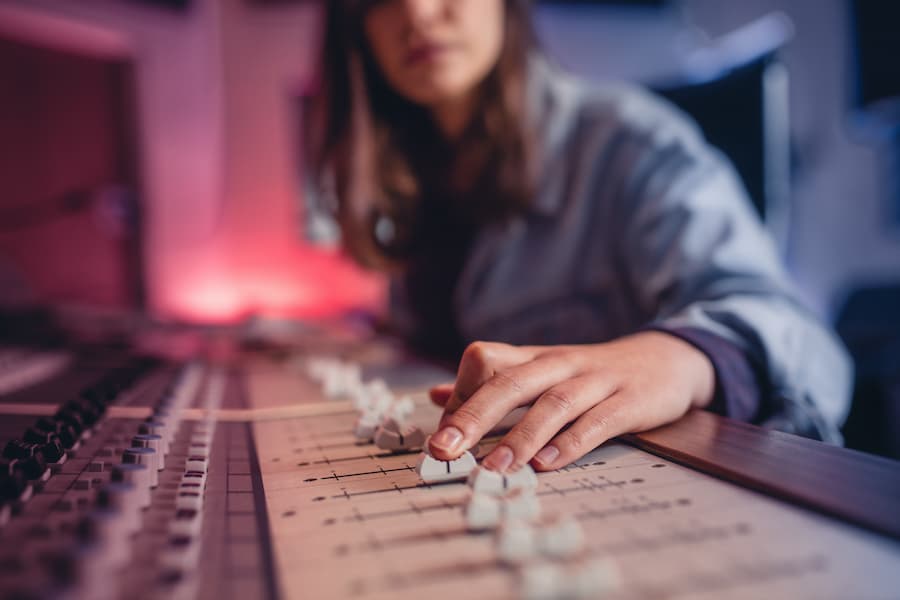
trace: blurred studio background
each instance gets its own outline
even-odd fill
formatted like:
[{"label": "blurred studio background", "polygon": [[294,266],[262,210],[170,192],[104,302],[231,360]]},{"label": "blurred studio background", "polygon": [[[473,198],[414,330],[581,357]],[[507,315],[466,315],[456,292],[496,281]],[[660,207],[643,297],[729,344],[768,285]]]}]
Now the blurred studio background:
[{"label": "blurred studio background", "polygon": [[[164,321],[228,323],[254,315],[316,319],[380,306],[384,283],[343,258],[304,178],[304,113],[317,82],[314,69],[321,31],[322,2],[311,0],[0,0],[0,308],[9,311],[49,304],[145,315]],[[731,157],[810,305],[837,328],[858,361],[856,402],[845,432],[849,446],[900,458],[900,59],[900,3],[880,0],[572,0],[535,2],[536,29],[547,52],[566,68],[594,79],[625,79],[649,85],[695,116],[709,139]]]}]

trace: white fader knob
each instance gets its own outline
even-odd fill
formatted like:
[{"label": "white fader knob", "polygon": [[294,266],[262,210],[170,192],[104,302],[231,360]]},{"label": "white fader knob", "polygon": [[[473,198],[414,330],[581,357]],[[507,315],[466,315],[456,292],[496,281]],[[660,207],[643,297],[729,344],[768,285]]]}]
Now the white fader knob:
[{"label": "white fader knob", "polygon": [[389,402],[393,402],[394,396],[386,382],[380,378],[374,378],[364,384],[366,390],[369,396],[375,401],[380,401],[389,400]]},{"label": "white fader knob", "polygon": [[413,400],[408,396],[403,396],[392,403],[385,413],[385,418],[393,419],[401,423],[405,422],[413,413],[415,408]]},{"label": "white fader knob", "polygon": [[340,369],[337,365],[333,365],[323,370],[321,380],[322,391],[325,396],[332,399],[340,397],[343,393],[343,385],[342,376]]},{"label": "white fader knob", "polygon": [[360,383],[352,388],[351,395],[353,404],[356,409],[365,412],[365,411],[374,410],[380,415],[384,414],[389,408],[394,401],[394,396],[384,380],[377,378],[364,383]]},{"label": "white fader knob", "polygon": [[505,518],[510,519],[533,520],[537,519],[540,515],[541,510],[539,499],[529,491],[519,489],[510,492],[501,498]]},{"label": "white fader knob", "polygon": [[469,474],[476,466],[476,461],[473,455],[467,451],[455,460],[445,461],[434,458],[428,453],[428,439],[423,442],[423,451],[417,462],[416,471],[423,481],[427,483],[446,481],[465,480]]},{"label": "white fader knob", "polygon": [[566,558],[579,554],[584,546],[584,535],[581,526],[572,518],[562,517],[543,525],[538,534],[538,544],[543,555],[554,558]]},{"label": "white fader knob", "polygon": [[354,429],[354,436],[361,440],[371,440],[381,420],[381,415],[375,411],[367,410],[360,415],[355,424]]},{"label": "white fader knob", "polygon": [[376,446],[382,449],[389,450],[398,450],[403,448],[403,439],[398,430],[388,428],[380,425],[375,431],[373,435],[373,441]]},{"label": "white fader knob", "polygon": [[377,395],[375,396],[370,396],[369,408],[368,410],[382,418],[389,410],[393,402],[393,397],[388,395]]},{"label": "white fader knob", "polygon": [[334,399],[352,395],[361,383],[361,373],[359,365],[337,361],[323,369],[321,379],[323,393],[328,397]]},{"label": "white fader knob", "polygon": [[477,493],[473,493],[466,505],[464,509],[464,514],[467,526],[470,531],[482,531],[495,528],[499,525],[502,519],[502,507],[499,499],[490,495]]},{"label": "white fader knob", "polygon": [[498,496],[473,492],[464,509],[464,513],[468,528],[473,531],[479,531],[498,527],[506,521],[528,522],[539,518],[541,510],[539,500],[532,494],[518,489],[504,496]]},{"label": "white fader knob", "polygon": [[528,465],[525,465],[514,472],[505,474],[506,490],[533,490],[537,488],[538,480],[536,475],[532,467]]},{"label": "white fader knob", "polygon": [[354,389],[350,395],[352,404],[355,410],[362,412],[369,410],[370,404],[370,400],[361,383],[360,386]]},{"label": "white fader knob", "polygon": [[568,587],[565,574],[559,566],[552,564],[538,564],[521,569],[519,586],[522,600],[569,600],[569,596],[565,595]]},{"label": "white fader knob", "polygon": [[470,473],[467,480],[468,486],[472,489],[473,493],[482,494],[487,494],[495,496],[499,496],[505,494],[505,478],[503,474],[496,471],[490,470],[481,465],[477,465]]},{"label": "white fader knob", "polygon": [[579,600],[586,600],[598,598],[602,598],[608,594],[622,587],[619,571],[615,563],[607,559],[598,559],[580,565],[571,578],[568,587],[569,597]]},{"label": "white fader knob", "polygon": [[361,412],[354,426],[354,435],[361,440],[371,440],[382,420],[394,401],[393,396],[382,380],[377,379],[362,387],[360,394],[354,404]]},{"label": "white fader knob", "polygon": [[527,522],[515,520],[507,520],[497,531],[495,540],[497,556],[499,560],[507,564],[520,564],[531,560],[539,554],[535,530]]},{"label": "white fader knob", "polygon": [[500,473],[488,469],[479,464],[470,474],[467,483],[474,492],[490,494],[498,496],[504,495],[513,490],[524,490],[531,491],[536,489],[538,481],[534,471],[528,464],[511,473]]},{"label": "white fader knob", "polygon": [[425,441],[425,435],[419,427],[411,425],[402,425],[396,419],[389,418],[382,421],[374,434],[374,443],[381,449],[396,451],[422,447]]},{"label": "white fader knob", "polygon": [[530,564],[520,568],[520,597],[526,600],[593,600],[605,597],[621,587],[618,569],[615,564],[608,560],[597,560],[580,563],[573,567],[567,568],[558,563],[546,563]]},{"label": "white fader knob", "polygon": [[408,425],[403,430],[403,438],[400,442],[404,449],[409,449],[422,447],[425,443],[426,437],[423,431],[417,426]]}]

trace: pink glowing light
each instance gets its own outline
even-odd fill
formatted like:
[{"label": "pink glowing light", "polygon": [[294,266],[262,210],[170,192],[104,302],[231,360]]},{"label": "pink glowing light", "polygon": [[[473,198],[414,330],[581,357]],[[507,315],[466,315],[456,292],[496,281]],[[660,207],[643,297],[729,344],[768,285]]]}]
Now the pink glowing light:
[{"label": "pink glowing light", "polygon": [[271,261],[263,266],[244,265],[230,269],[222,269],[220,264],[194,264],[190,270],[194,275],[184,278],[176,285],[165,286],[165,303],[163,311],[169,317],[196,322],[215,323],[235,322],[251,315],[261,315],[307,319],[331,317],[353,310],[378,312],[383,308],[385,287],[381,277],[361,271],[339,253],[300,247],[295,254],[277,262]]}]

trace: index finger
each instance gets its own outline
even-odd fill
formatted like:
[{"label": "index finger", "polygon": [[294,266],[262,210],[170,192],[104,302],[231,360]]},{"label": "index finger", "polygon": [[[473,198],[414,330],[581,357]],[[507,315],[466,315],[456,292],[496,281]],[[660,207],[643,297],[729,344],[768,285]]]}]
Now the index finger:
[{"label": "index finger", "polygon": [[431,401],[438,406],[445,407],[452,393],[454,387],[454,383],[448,383],[436,385],[429,389],[429,396]]},{"label": "index finger", "polygon": [[453,391],[445,405],[445,414],[454,412],[464,403],[483,385],[499,371],[524,363],[534,358],[534,352],[524,348],[502,343],[477,341],[468,345],[461,358]]},{"label": "index finger", "polygon": [[555,384],[575,375],[575,367],[561,356],[542,357],[494,374],[456,410],[443,416],[438,430],[430,439],[429,448],[433,456],[442,460],[453,460],[473,446],[515,408],[532,403],[540,395]]}]

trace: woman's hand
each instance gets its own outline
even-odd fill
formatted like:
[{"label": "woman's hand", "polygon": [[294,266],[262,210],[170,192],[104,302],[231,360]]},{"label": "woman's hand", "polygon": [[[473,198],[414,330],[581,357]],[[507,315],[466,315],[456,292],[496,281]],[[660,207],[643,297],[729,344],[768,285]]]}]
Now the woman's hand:
[{"label": "woman's hand", "polygon": [[445,408],[438,430],[430,439],[430,452],[437,458],[450,461],[475,444],[513,409],[531,405],[519,423],[512,428],[482,463],[496,471],[514,471],[529,462],[538,470],[556,469],[578,459],[605,441],[620,434],[646,430],[679,419],[689,408],[706,406],[714,395],[715,375],[712,364],[704,354],[686,342],[663,332],[647,331],[604,344],[571,346],[513,346],[500,343],[474,342],[464,352],[455,384],[431,389],[432,400]]}]

